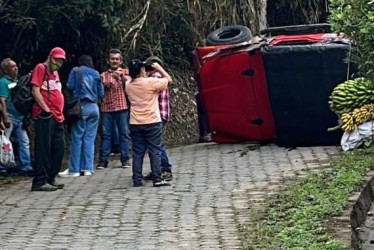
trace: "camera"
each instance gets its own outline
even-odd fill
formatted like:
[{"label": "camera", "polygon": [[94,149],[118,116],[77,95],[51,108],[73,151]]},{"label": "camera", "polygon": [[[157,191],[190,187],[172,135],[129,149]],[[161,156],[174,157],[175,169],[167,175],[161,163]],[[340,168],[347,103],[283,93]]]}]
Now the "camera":
[{"label": "camera", "polygon": [[145,67],[145,71],[150,72],[148,71],[152,71],[155,69],[151,66],[153,65],[147,64],[143,67]]}]

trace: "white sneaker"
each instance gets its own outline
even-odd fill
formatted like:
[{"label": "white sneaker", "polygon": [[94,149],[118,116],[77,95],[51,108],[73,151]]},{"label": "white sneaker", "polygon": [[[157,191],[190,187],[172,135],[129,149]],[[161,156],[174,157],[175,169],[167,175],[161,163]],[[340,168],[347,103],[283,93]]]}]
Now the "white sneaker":
[{"label": "white sneaker", "polygon": [[69,169],[67,168],[68,169],[63,170],[65,171],[59,172],[59,176],[60,174],[65,175],[69,173]]},{"label": "white sneaker", "polygon": [[79,177],[80,175],[80,173],[71,173],[67,172],[66,174],[62,174],[62,172],[58,174],[59,176],[64,178],[67,177]]},{"label": "white sneaker", "polygon": [[84,171],[83,174],[85,176],[90,176],[94,174],[90,171]]}]

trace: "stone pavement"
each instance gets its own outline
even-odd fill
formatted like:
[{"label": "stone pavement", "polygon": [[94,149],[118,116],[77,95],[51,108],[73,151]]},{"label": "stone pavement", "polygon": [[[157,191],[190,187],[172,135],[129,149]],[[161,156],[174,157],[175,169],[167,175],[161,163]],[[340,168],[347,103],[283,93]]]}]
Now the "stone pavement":
[{"label": "stone pavement", "polygon": [[[243,249],[241,232],[247,228],[250,223],[250,210],[262,201],[267,193],[286,184],[290,178],[299,175],[304,175],[306,171],[313,171],[329,167],[329,159],[340,151],[337,147],[309,147],[290,150],[271,144],[264,146],[249,144],[218,144],[210,143],[191,145],[168,150],[170,160],[173,165],[174,177],[171,187],[154,188],[150,182],[139,188],[132,188],[131,169],[114,168],[121,163],[117,160],[112,161],[108,169],[97,171],[91,176],[57,179],[66,185],[65,189],[54,192],[30,192],[31,183],[29,180],[0,188],[0,249],[142,249],[146,250],[157,249],[176,249],[180,250],[209,249]],[[144,172],[148,173],[149,163],[147,159],[144,164]]]}]

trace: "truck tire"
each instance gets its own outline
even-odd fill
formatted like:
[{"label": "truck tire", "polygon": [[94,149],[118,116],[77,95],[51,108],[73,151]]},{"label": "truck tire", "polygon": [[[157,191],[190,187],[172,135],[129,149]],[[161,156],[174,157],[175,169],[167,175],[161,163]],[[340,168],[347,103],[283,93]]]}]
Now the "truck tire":
[{"label": "truck tire", "polygon": [[217,45],[223,45],[236,44],[248,41],[252,38],[252,34],[250,29],[248,27],[240,25],[228,25],[230,26],[225,26],[221,28],[217,29],[210,33],[207,37],[206,42],[208,46]]}]

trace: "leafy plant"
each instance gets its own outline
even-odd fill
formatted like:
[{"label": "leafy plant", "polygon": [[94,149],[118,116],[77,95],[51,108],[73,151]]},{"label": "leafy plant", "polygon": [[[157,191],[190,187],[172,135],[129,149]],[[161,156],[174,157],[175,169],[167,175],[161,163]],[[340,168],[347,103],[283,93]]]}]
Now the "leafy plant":
[{"label": "leafy plant", "polygon": [[374,20],[374,2],[366,0],[330,0],[330,15],[328,19],[335,31],[343,33],[357,43],[358,55],[356,59],[360,70],[366,75],[373,80],[374,78],[374,35],[373,37],[374,28],[372,24]]}]

